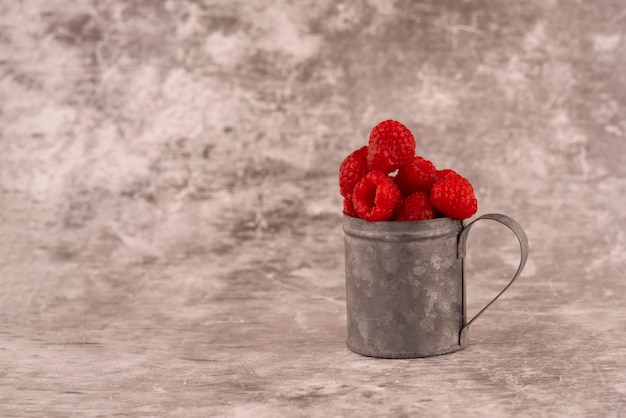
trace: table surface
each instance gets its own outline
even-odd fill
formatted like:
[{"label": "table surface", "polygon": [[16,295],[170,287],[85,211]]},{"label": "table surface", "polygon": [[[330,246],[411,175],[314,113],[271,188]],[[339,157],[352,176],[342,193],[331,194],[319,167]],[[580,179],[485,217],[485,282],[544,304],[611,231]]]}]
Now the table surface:
[{"label": "table surface", "polygon": [[[350,415],[385,416],[444,415],[621,416],[626,409],[626,326],[623,231],[612,228],[614,218],[568,224],[545,212],[548,203],[529,207],[519,219],[527,231],[532,254],[520,279],[470,329],[471,344],[460,352],[432,358],[401,360],[373,359],[347,351],[343,245],[340,215],[328,213],[301,217],[275,231],[241,226],[234,246],[218,233],[205,239],[220,242],[223,249],[165,263],[138,248],[134,258],[107,263],[74,260],[68,255],[72,233],[46,240],[54,231],[32,218],[17,210],[4,212],[11,222],[4,224],[2,239],[9,244],[1,283],[2,305],[0,407],[4,416],[128,415],[135,416],[309,416]],[[515,270],[519,251],[515,237],[486,222],[474,228],[469,238],[467,265],[469,309],[470,316],[496,294]],[[594,206],[590,203],[562,208],[565,219],[575,219]],[[609,189],[617,203],[626,185],[622,183]],[[315,183],[330,186],[335,180],[330,178]],[[606,209],[606,200],[597,203]]]},{"label": "table surface", "polygon": [[[626,185],[626,13],[620,1],[531,0],[522,2],[336,1],[241,0],[111,1],[30,0],[0,3],[0,417],[135,416],[244,417],[451,416],[626,417]],[[388,360],[363,357],[347,350],[344,246],[337,169],[345,156],[366,143],[371,128],[386,117],[404,122],[416,135],[416,151],[440,168],[451,167],[472,181],[479,201],[479,214],[503,213],[517,220],[529,234],[530,256],[522,277],[471,326],[469,347],[453,354],[422,359]],[[519,250],[514,234],[492,222],[481,222],[470,233],[466,266],[469,316],[474,314],[503,288],[518,266]]]}]

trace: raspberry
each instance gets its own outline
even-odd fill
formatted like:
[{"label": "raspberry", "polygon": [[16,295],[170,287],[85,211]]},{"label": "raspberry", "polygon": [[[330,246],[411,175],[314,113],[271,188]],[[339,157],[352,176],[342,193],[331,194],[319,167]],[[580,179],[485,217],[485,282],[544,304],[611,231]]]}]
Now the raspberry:
[{"label": "raspberry", "polygon": [[413,135],[409,129],[401,123],[393,120],[386,120],[376,125],[371,131],[368,144],[368,149],[367,162],[370,169],[380,171],[384,173],[389,173],[399,168],[403,165],[410,162],[415,154],[416,143]]},{"label": "raspberry", "polygon": [[437,172],[436,168],[430,161],[416,155],[411,162],[400,167],[398,172],[395,177],[395,181],[404,195],[407,196],[417,191],[423,191],[427,192],[435,181],[435,176]]},{"label": "raspberry", "polygon": [[430,191],[430,200],[432,205],[440,212],[444,215],[452,219],[461,220],[468,218],[475,214],[477,210],[477,201],[475,197],[473,188],[469,181],[457,173],[452,172],[447,174],[442,179],[435,182]]},{"label": "raspberry", "polygon": [[372,171],[368,173],[355,185],[352,200],[355,210],[359,217],[369,222],[390,220],[393,216],[402,199],[401,192],[391,178],[384,173],[379,171]]},{"label": "raspberry", "polygon": [[394,219],[396,221],[416,221],[432,219],[436,218],[436,212],[430,203],[428,193],[419,191],[409,195],[409,196],[405,198],[398,211]]},{"label": "raspberry", "polygon": [[358,215],[354,209],[354,207],[352,201],[351,196],[349,196],[344,198],[343,205],[343,213],[348,216],[354,217],[358,217]]},{"label": "raspberry", "polygon": [[442,179],[446,176],[451,173],[459,174],[454,171],[455,170],[449,169],[443,169],[441,170],[437,170],[435,174],[434,173],[435,181],[437,181]]},{"label": "raspberry", "polygon": [[363,147],[353,152],[344,159],[339,168],[339,183],[341,195],[347,197],[352,194],[354,187],[359,180],[369,171],[367,161],[368,147],[364,145]]}]

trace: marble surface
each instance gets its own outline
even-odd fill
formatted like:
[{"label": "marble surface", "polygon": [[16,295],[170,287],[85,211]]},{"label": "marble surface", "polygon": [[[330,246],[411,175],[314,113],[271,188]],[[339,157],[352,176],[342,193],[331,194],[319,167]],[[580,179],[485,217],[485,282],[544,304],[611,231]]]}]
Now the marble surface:
[{"label": "marble surface", "polygon": [[[624,416],[626,409],[626,111],[626,9],[621,1],[373,1],[106,1],[29,0],[18,2],[0,1],[0,411],[1,417],[130,416],[308,417],[313,416]],[[530,257],[523,275],[470,329],[471,346],[446,356],[411,360],[384,360],[362,357],[347,350],[343,239],[336,169],[345,155],[365,143],[371,126],[388,117],[403,121],[416,135],[418,152],[441,168],[455,168],[475,184],[481,214],[500,211],[520,221],[529,236]],[[514,272],[519,255],[515,236],[487,222],[471,230],[467,262],[469,314],[474,314],[500,290]]]}]

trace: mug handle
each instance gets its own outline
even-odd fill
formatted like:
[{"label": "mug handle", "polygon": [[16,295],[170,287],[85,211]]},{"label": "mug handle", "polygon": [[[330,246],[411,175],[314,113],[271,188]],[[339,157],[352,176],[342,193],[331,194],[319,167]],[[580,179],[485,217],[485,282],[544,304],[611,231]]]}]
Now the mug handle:
[{"label": "mug handle", "polygon": [[[478,221],[484,219],[494,220],[508,227],[517,237],[519,241],[521,253],[520,263],[517,271],[506,287],[468,322],[461,328],[459,345],[463,346],[468,344],[468,334],[469,326],[488,308],[503,294],[520,275],[527,261],[529,250],[529,246],[527,236],[525,232],[519,223],[513,219],[503,214],[486,214],[481,216],[465,226],[461,232],[458,239],[458,257],[462,260],[466,255],[466,244],[470,229]],[[465,279],[463,279],[463,302],[464,318],[466,318],[465,311]]]}]

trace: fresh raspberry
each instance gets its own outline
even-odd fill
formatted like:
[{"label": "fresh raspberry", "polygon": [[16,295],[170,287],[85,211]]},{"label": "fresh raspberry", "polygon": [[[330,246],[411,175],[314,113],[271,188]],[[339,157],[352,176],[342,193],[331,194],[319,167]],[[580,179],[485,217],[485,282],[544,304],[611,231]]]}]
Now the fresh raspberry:
[{"label": "fresh raspberry", "polygon": [[436,212],[430,203],[429,198],[429,194],[425,192],[419,191],[409,195],[409,196],[405,198],[398,211],[394,219],[396,221],[416,221],[432,219],[436,218]]},{"label": "fresh raspberry", "polygon": [[409,163],[415,154],[416,143],[413,135],[409,129],[401,123],[393,120],[386,120],[376,125],[372,130],[369,137],[368,148],[367,162],[370,169],[388,173],[394,171],[404,164]]},{"label": "fresh raspberry", "polygon": [[351,195],[349,196],[344,198],[343,205],[343,213],[346,215],[353,217],[358,217],[358,215],[354,209],[353,203],[352,202]]},{"label": "fresh raspberry", "polygon": [[430,191],[430,200],[432,205],[440,212],[447,217],[457,220],[462,220],[470,217],[476,213],[477,209],[477,202],[473,188],[469,181],[457,173],[448,173],[444,178],[435,182]]},{"label": "fresh raspberry", "polygon": [[419,156],[415,156],[411,162],[400,167],[396,176],[395,177],[395,181],[404,195],[407,196],[417,191],[421,191],[428,192],[435,181],[435,177],[437,170],[431,161],[425,159]]},{"label": "fresh raspberry", "polygon": [[339,183],[341,195],[347,197],[352,194],[355,185],[369,170],[367,163],[368,146],[363,146],[363,147],[353,152],[344,159],[339,168]]},{"label": "fresh raspberry", "polygon": [[355,210],[359,217],[369,222],[390,220],[393,216],[395,211],[401,202],[402,198],[401,192],[391,178],[384,173],[379,171],[371,171],[364,176],[355,186],[352,199]]},{"label": "fresh raspberry", "polygon": [[454,171],[455,170],[449,169],[444,169],[440,170],[436,170],[438,171],[434,174],[435,180],[436,181],[440,180],[442,179],[449,174],[452,173],[459,174]]}]

